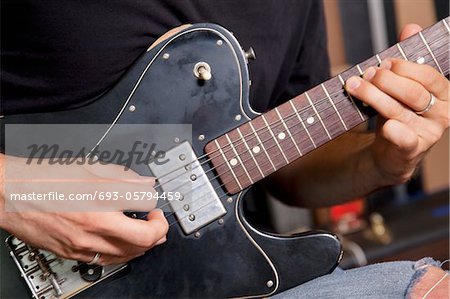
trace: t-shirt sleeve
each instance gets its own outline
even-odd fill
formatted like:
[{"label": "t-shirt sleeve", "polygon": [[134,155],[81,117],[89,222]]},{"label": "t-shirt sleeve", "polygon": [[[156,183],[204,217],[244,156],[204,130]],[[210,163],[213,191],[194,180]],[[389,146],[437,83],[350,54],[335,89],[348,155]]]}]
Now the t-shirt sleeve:
[{"label": "t-shirt sleeve", "polygon": [[312,1],[310,11],[306,25],[304,37],[300,42],[301,43],[295,64],[290,71],[290,75],[286,86],[280,96],[276,101],[273,106],[278,105],[321,83],[330,77],[330,66],[327,47],[327,39],[326,26],[323,5],[322,1]]}]

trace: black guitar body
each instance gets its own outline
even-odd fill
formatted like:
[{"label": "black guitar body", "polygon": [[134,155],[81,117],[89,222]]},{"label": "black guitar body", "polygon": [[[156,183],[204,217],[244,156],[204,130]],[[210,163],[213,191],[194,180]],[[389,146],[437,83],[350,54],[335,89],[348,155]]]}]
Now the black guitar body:
[{"label": "black guitar body", "polygon": [[[260,297],[269,296],[330,272],[337,266],[341,253],[340,243],[334,235],[322,232],[311,232],[287,236],[269,234],[255,229],[243,216],[243,204],[246,192],[228,196],[220,186],[221,182],[216,179],[212,183],[226,210],[226,214],[194,233],[186,235],[178,224],[171,225],[166,243],[153,249],[143,256],[130,262],[127,272],[107,281],[102,281],[77,296],[84,298],[165,298]],[[244,54],[234,36],[220,26],[209,24],[200,24],[189,27],[162,42],[144,54],[114,88],[88,105],[77,109],[53,113],[7,116],[1,120],[3,130],[5,124],[40,124],[63,123],[70,124],[87,123],[108,124],[105,129],[117,124],[192,124],[192,146],[198,156],[203,156],[206,143],[258,115],[251,108],[249,102],[249,77]],[[2,287],[2,298],[30,296],[24,285],[19,287],[20,273],[10,271],[8,281]],[[107,147],[113,146],[116,141],[124,142],[128,136],[116,131],[113,126],[106,135],[94,137],[92,147],[99,141]],[[193,73],[194,66],[199,62],[207,62],[211,68],[212,80],[198,80]],[[132,166],[142,175],[153,175],[148,167]],[[170,148],[175,145],[171,136],[157,142]],[[2,272],[11,261],[5,261],[6,249],[2,248]],[[169,223],[176,222],[174,216],[168,216]],[[211,164],[204,164],[205,172],[211,168]],[[127,134],[134,138],[132,129]],[[214,172],[209,172],[210,179],[214,177]]]}]

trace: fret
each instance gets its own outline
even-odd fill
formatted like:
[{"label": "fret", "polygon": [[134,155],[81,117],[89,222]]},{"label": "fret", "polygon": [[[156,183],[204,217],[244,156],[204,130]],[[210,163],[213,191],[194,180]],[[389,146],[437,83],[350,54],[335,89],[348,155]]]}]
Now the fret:
[{"label": "fret", "polygon": [[[237,152],[235,148],[233,143],[229,137],[228,133],[227,135],[226,133],[225,136],[231,148],[243,169],[246,175],[251,183],[252,184],[254,183],[245,165],[242,161],[239,154]],[[232,166],[234,166],[233,164]]]},{"label": "fret", "polygon": [[375,56],[378,61],[379,65],[380,63],[381,65],[382,61],[380,57],[379,54],[376,54]]},{"label": "fret", "polygon": [[329,94],[327,90],[324,85],[325,84],[321,84],[321,86],[326,95],[328,99],[332,105],[341,122],[343,126],[346,131],[348,130],[346,125],[340,113],[336,107],[335,103],[334,103]]},{"label": "fret", "polygon": [[408,59],[405,54],[402,48],[398,42],[396,45],[398,49],[402,56],[403,56],[404,60],[408,61]]},{"label": "fret", "polygon": [[445,19],[442,20],[442,21],[448,32],[450,33],[450,28]]},{"label": "fret", "polygon": [[321,117],[315,107],[310,97],[306,91],[305,93],[304,93],[310,105],[314,111],[318,118],[328,137],[331,141],[332,138],[329,132],[325,126]]},{"label": "fret", "polygon": [[264,153],[265,153],[271,165],[276,172],[277,169],[274,164],[267,152],[264,145],[256,131],[252,123],[253,122],[249,122],[249,124],[255,135],[259,143],[263,149]]},{"label": "fret", "polygon": [[[364,122],[365,120],[365,119],[360,110],[357,106],[352,96],[352,95],[347,93],[348,96],[352,103],[352,104],[358,113],[360,117]],[[345,82],[340,74],[339,73],[338,77],[345,91]]]},{"label": "fret", "polygon": [[439,64],[434,55],[434,54],[426,41],[422,33],[423,32],[419,32],[419,35],[426,47],[433,59],[436,65],[441,73],[441,74],[445,74],[444,73],[441,68]]},{"label": "fret", "polygon": [[360,75],[363,76],[364,73],[358,63],[356,66],[356,67]]},{"label": "fret", "polygon": [[262,177],[263,179],[265,176],[260,167],[254,155],[253,150],[251,150],[239,127],[238,126],[237,131],[246,148],[250,154],[258,170]]},{"label": "fret", "polygon": [[287,132],[290,137],[291,140],[300,156],[302,156],[303,155],[294,139],[289,129],[280,113],[277,107],[273,110],[275,110],[280,120],[285,128]]},{"label": "fret", "polygon": [[291,99],[289,102],[292,108],[296,115],[303,127],[314,147],[314,148],[318,148],[317,147],[314,141],[311,136],[310,132],[309,131],[305,125]]},{"label": "fret", "polygon": [[[228,167],[231,172],[234,179],[238,185],[241,190],[243,189],[242,186],[235,173],[224,153],[217,140],[216,138],[214,141],[218,150],[219,150],[224,160],[228,166]],[[225,184],[228,182],[224,182]]]},{"label": "fret", "polygon": [[273,132],[264,115],[263,113],[261,116],[261,117],[264,122],[266,125],[269,131],[272,136],[272,137],[280,151],[282,155],[286,162],[286,163],[290,163],[289,162],[287,158],[278,141]]}]

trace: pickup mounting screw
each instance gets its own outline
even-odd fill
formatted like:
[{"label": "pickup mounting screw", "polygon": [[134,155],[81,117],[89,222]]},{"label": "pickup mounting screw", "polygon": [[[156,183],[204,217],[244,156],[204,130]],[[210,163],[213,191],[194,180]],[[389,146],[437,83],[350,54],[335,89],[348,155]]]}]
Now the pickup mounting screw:
[{"label": "pickup mounting screw", "polygon": [[180,154],[179,157],[180,160],[183,161],[184,161],[186,157],[185,154]]},{"label": "pickup mounting screw", "polygon": [[195,215],[194,214],[190,214],[188,217],[188,218],[190,221],[194,221],[195,219]]}]

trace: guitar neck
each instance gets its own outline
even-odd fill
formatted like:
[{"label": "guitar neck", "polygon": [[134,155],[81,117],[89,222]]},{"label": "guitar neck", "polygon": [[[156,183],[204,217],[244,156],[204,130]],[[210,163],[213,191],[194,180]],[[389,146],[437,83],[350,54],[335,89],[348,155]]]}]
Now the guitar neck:
[{"label": "guitar neck", "polygon": [[279,106],[263,114],[210,142],[206,147],[206,151],[228,193],[233,194],[242,190],[322,145],[330,141],[367,120],[377,113],[371,108],[363,105],[360,101],[349,96],[344,89],[345,81],[352,76],[362,75],[367,68],[378,65],[383,60],[390,57],[403,59],[421,64],[427,64],[435,68],[445,76],[449,76],[449,36],[450,32],[449,17],[440,22],[374,56]]}]

